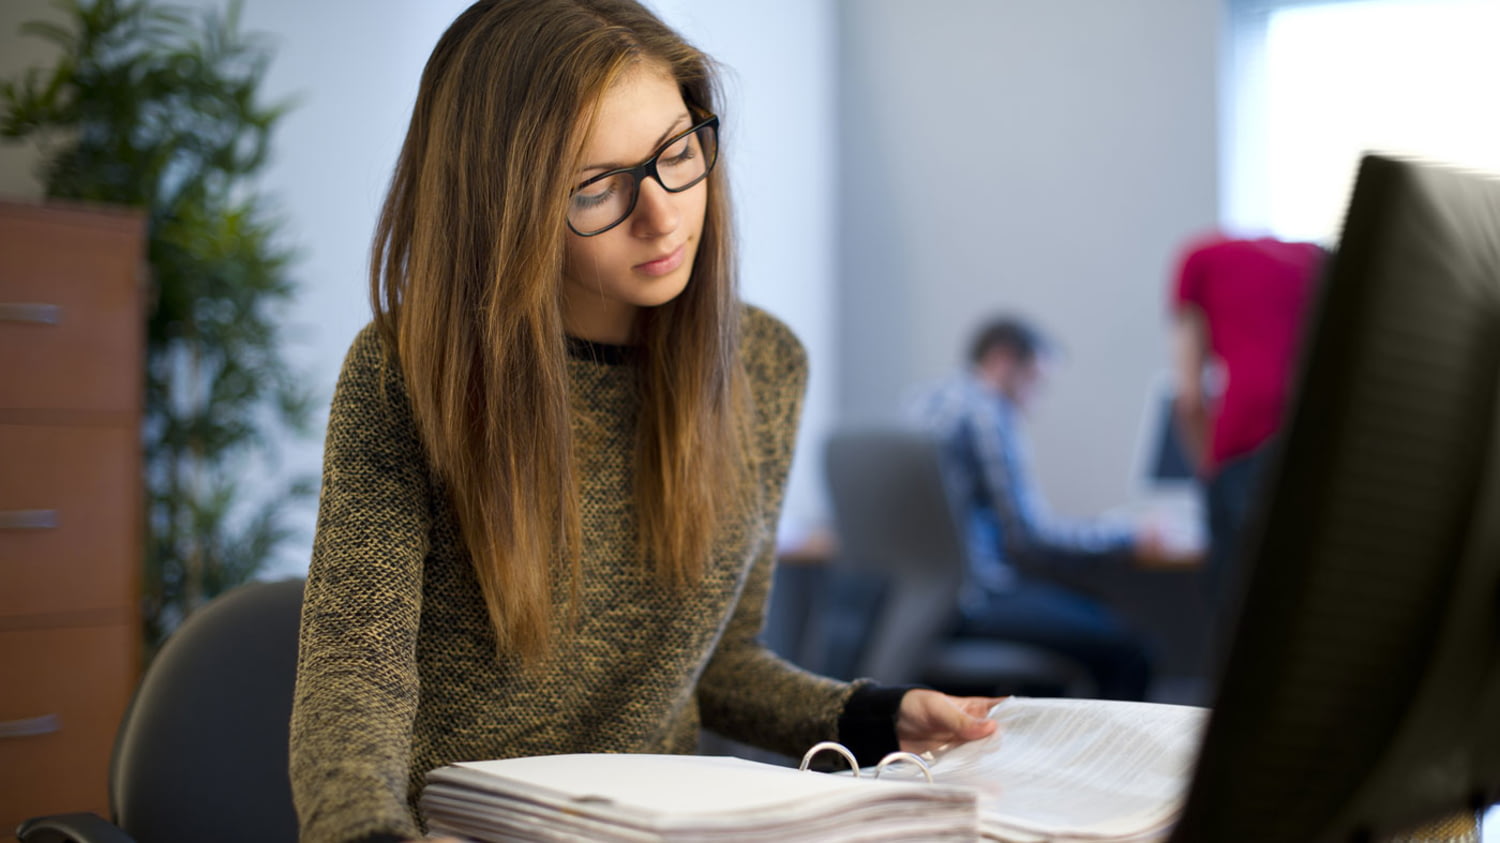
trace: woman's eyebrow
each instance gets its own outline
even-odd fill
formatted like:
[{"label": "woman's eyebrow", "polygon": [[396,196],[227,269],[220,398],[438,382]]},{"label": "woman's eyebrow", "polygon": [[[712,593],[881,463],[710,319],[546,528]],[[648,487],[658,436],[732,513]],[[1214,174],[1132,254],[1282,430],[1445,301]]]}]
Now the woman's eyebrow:
[{"label": "woman's eyebrow", "polygon": [[[687,128],[691,125],[691,115],[685,111],[680,114],[656,140],[651,147],[653,155],[660,150],[667,140]],[[630,168],[641,162],[637,161],[630,163],[621,163],[609,162],[580,166],[580,172],[598,171],[602,172]]]}]

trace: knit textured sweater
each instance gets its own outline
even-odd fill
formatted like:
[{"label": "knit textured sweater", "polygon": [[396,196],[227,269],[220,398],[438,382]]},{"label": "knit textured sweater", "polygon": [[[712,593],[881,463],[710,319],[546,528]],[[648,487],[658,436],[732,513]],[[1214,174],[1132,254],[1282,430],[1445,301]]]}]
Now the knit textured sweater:
[{"label": "knit textured sweater", "polygon": [[571,628],[561,589],[554,609],[554,652],[533,667],[497,653],[493,629],[453,510],[423,452],[397,359],[372,326],[361,331],[348,354],[331,405],[317,529],[305,592],[291,738],[291,777],[304,843],[419,837],[421,821],[415,806],[427,770],[456,761],[560,753],[605,752],[691,753],[696,749],[700,724],[726,736],[794,756],[816,742],[876,724],[877,742],[894,747],[891,700],[851,718],[851,699],[871,698],[873,688],[820,678],[779,659],[758,642],[774,563],[774,533],[794,443],[807,369],[804,349],[785,325],[758,309],[743,307],[741,353],[751,396],[747,511],[719,533],[700,582],[684,591],[661,584],[636,549],[632,489],[636,375],[628,353],[571,353],[568,367],[583,535],[582,578]]}]

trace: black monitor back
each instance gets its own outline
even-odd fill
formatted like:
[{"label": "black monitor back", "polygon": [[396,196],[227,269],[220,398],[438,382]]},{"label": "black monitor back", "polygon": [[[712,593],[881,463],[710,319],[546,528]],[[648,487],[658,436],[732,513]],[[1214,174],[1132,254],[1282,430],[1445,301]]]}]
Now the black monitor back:
[{"label": "black monitor back", "polygon": [[1314,318],[1310,321],[1292,404],[1241,553],[1238,622],[1221,666],[1214,706],[1175,842],[1371,840],[1493,800],[1500,788],[1500,420],[1500,180],[1387,156],[1367,156],[1362,162],[1339,247],[1326,269]]}]

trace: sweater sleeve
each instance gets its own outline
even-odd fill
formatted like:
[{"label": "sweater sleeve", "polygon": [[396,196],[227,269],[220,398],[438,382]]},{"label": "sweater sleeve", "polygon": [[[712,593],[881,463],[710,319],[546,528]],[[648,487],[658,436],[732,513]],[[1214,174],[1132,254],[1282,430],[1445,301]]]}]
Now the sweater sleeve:
[{"label": "sweater sleeve", "polygon": [[768,534],[749,570],[742,594],[698,685],[698,698],[704,725],[728,737],[796,757],[815,742],[837,738],[839,716],[856,686],[821,677],[796,667],[769,651],[760,640],[775,564],[774,535],[793,452],[807,376],[806,351],[787,327],[763,312],[748,307],[744,325],[744,344],[755,421],[751,446],[757,451],[757,494],[762,498]]},{"label": "sweater sleeve", "polygon": [[423,570],[431,519],[430,480],[395,361],[372,328],[365,328],[349,351],[332,403],[326,442],[319,513],[302,614],[298,667],[291,726],[290,773],[303,843],[340,843],[392,835],[405,839],[420,836],[408,802],[411,726],[419,693],[415,655]]}]

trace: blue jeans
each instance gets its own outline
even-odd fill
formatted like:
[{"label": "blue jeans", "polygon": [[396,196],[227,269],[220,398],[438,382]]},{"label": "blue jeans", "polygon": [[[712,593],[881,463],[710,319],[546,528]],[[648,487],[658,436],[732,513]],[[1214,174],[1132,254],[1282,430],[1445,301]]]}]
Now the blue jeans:
[{"label": "blue jeans", "polygon": [[1264,444],[1256,450],[1223,463],[1207,484],[1208,548],[1205,575],[1210,622],[1209,640],[1217,652],[1229,643],[1219,637],[1231,634],[1236,606],[1245,542],[1247,535],[1246,524],[1257,499],[1268,447]]},{"label": "blue jeans", "polygon": [[1221,605],[1235,581],[1233,567],[1242,552],[1246,522],[1256,500],[1262,468],[1266,460],[1266,447],[1261,448],[1226,462],[1219,467],[1207,485],[1208,545],[1208,582],[1211,598],[1216,606]]}]

